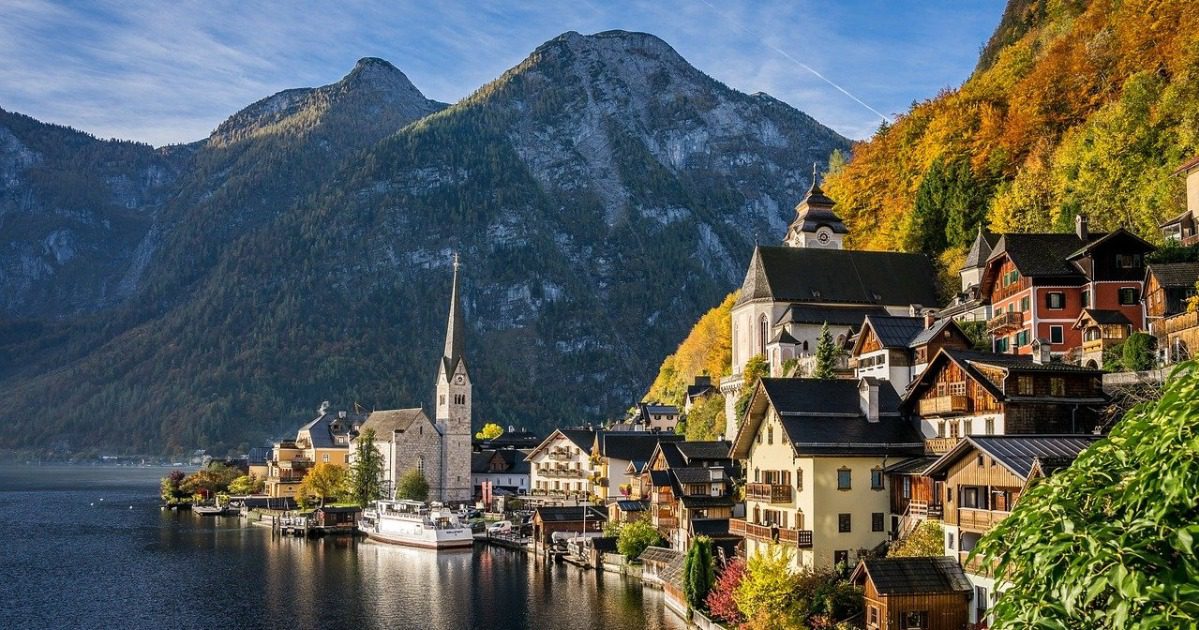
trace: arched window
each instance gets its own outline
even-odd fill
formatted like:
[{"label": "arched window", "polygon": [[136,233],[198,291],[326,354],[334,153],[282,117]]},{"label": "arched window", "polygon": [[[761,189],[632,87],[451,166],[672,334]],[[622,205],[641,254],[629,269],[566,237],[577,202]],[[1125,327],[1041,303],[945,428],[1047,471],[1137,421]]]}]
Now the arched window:
[{"label": "arched window", "polygon": [[417,470],[423,477],[425,468],[424,465],[424,459],[423,455],[419,455],[417,462]]},{"label": "arched window", "polygon": [[768,338],[769,326],[767,318],[765,314],[760,316],[759,323],[759,353],[765,355],[766,353],[766,346],[769,340]]}]

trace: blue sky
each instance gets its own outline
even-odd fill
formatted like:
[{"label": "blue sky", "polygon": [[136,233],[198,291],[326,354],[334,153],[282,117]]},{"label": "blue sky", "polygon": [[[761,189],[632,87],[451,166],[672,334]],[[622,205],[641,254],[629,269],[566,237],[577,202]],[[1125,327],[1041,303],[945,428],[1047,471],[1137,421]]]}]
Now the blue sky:
[{"label": "blue sky", "polygon": [[[0,22],[0,107],[50,122],[65,124],[102,136],[138,140],[157,145],[202,139],[227,116],[256,100],[283,89],[332,83],[348,72],[358,58],[377,55],[397,65],[428,97],[453,103],[517,63],[543,42],[567,30],[589,33],[612,29],[645,31],[663,38],[700,70],[743,92],[767,91],[853,139],[868,137],[881,120],[871,109],[890,115],[905,111],[911,103],[961,83],[971,72],[980,48],[1000,18],[1005,0],[842,0],[773,2],[700,0],[537,2],[232,2],[49,2],[41,0],[2,0]],[[853,96],[849,96],[814,74],[819,73]]]}]

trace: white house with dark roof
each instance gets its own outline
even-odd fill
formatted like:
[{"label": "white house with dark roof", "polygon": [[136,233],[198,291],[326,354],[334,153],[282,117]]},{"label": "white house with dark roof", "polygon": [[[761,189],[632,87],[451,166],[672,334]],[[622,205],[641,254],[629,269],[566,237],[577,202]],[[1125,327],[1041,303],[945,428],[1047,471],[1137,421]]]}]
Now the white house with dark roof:
[{"label": "white house with dark roof", "polygon": [[930,260],[925,255],[893,252],[861,251],[842,249],[849,230],[833,211],[833,203],[815,183],[796,209],[796,217],[789,228],[783,247],[756,246],[731,316],[731,374],[719,383],[726,400],[727,436],[735,431],[734,406],[742,385],[742,369],[753,356],[762,355],[769,361],[772,376],[781,376],[783,362],[793,358],[801,359],[814,353],[822,325],[827,322],[843,343],[853,336],[867,314],[907,315],[914,307],[921,309],[937,306],[936,273]]},{"label": "white house with dark roof", "polygon": [[747,480],[745,518],[730,521],[730,532],[744,536],[747,556],[777,541],[791,551],[793,568],[829,567],[842,563],[852,567],[858,558],[889,539],[890,503],[884,476],[885,467],[923,454],[924,441],[909,420],[900,413],[900,397],[889,382],[871,378],[826,380],[764,378],[758,383],[730,451],[742,464]]},{"label": "white house with dark roof", "polygon": [[597,432],[587,429],[556,429],[526,456],[530,466],[530,501],[537,504],[566,506],[589,504],[592,496],[592,485],[598,478],[599,469],[598,458],[591,458]]}]

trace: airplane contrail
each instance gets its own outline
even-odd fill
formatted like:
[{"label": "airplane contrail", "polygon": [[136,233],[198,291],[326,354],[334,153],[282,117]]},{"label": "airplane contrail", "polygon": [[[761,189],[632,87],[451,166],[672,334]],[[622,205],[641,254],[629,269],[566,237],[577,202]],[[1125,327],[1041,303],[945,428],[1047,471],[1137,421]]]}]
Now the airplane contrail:
[{"label": "airplane contrail", "polygon": [[835,82],[831,80],[810,66],[796,58],[784,50],[767,42],[764,36],[758,33],[740,25],[726,16],[713,4],[707,0],[700,0],[723,18],[725,23],[731,23],[733,27],[747,34],[757,38],[762,45],[774,51],[814,75],[888,123],[894,122],[890,117],[877,110]]}]

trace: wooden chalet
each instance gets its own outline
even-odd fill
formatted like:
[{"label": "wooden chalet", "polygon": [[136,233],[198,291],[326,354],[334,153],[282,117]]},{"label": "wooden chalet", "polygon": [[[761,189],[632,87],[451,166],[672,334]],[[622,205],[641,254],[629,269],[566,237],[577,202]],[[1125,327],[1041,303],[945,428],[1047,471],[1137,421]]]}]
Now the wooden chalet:
[{"label": "wooden chalet", "polygon": [[1196,283],[1199,279],[1199,262],[1187,263],[1151,264],[1146,270],[1144,302],[1150,331],[1157,338],[1159,353],[1164,363],[1169,364],[1192,358],[1199,347],[1199,313],[1187,312],[1187,301],[1196,295]]},{"label": "wooden chalet", "polygon": [[[688,442],[674,442],[660,441],[650,456],[643,478],[644,492],[649,501],[651,522],[674,549],[685,549],[693,535],[703,534],[718,538],[729,538],[728,527],[736,500],[732,493],[732,480],[739,475],[739,468],[729,454],[731,444],[726,441]],[[702,521],[697,532],[692,520]]]},{"label": "wooden chalet", "polygon": [[849,365],[854,369],[856,378],[868,377],[879,378],[891,382],[897,390],[901,391],[924,370],[930,360],[942,347],[962,349],[972,348],[972,343],[954,319],[933,320],[931,316],[917,317],[894,316],[873,314],[866,316],[852,347]]},{"label": "wooden chalet", "polygon": [[551,543],[552,535],[557,532],[566,532],[580,534],[602,532],[608,517],[604,510],[591,506],[548,506],[535,508],[533,519],[534,545],[535,550],[547,548]]},{"label": "wooden chalet", "polygon": [[1132,334],[1133,324],[1121,311],[1114,310],[1084,309],[1074,324],[1074,329],[1081,331],[1083,340],[1078,355],[1078,363],[1089,368],[1102,368],[1104,364],[1104,354],[1111,348],[1124,342]]},{"label": "wooden chalet", "polygon": [[1008,516],[1032,481],[1068,466],[1084,450],[1101,437],[1096,435],[993,435],[966,437],[925,471],[925,475],[942,483],[944,488],[944,505],[945,555],[958,558],[968,579],[975,589],[970,621],[974,623],[984,619],[990,604],[994,601],[996,585],[987,560],[971,553],[981,538],[996,524]]},{"label": "wooden chalet", "polygon": [[966,626],[969,615],[969,603],[973,588],[954,557],[935,557],[883,558],[861,560],[850,577],[850,582],[863,588],[864,604],[863,619],[866,630],[960,630]]}]

